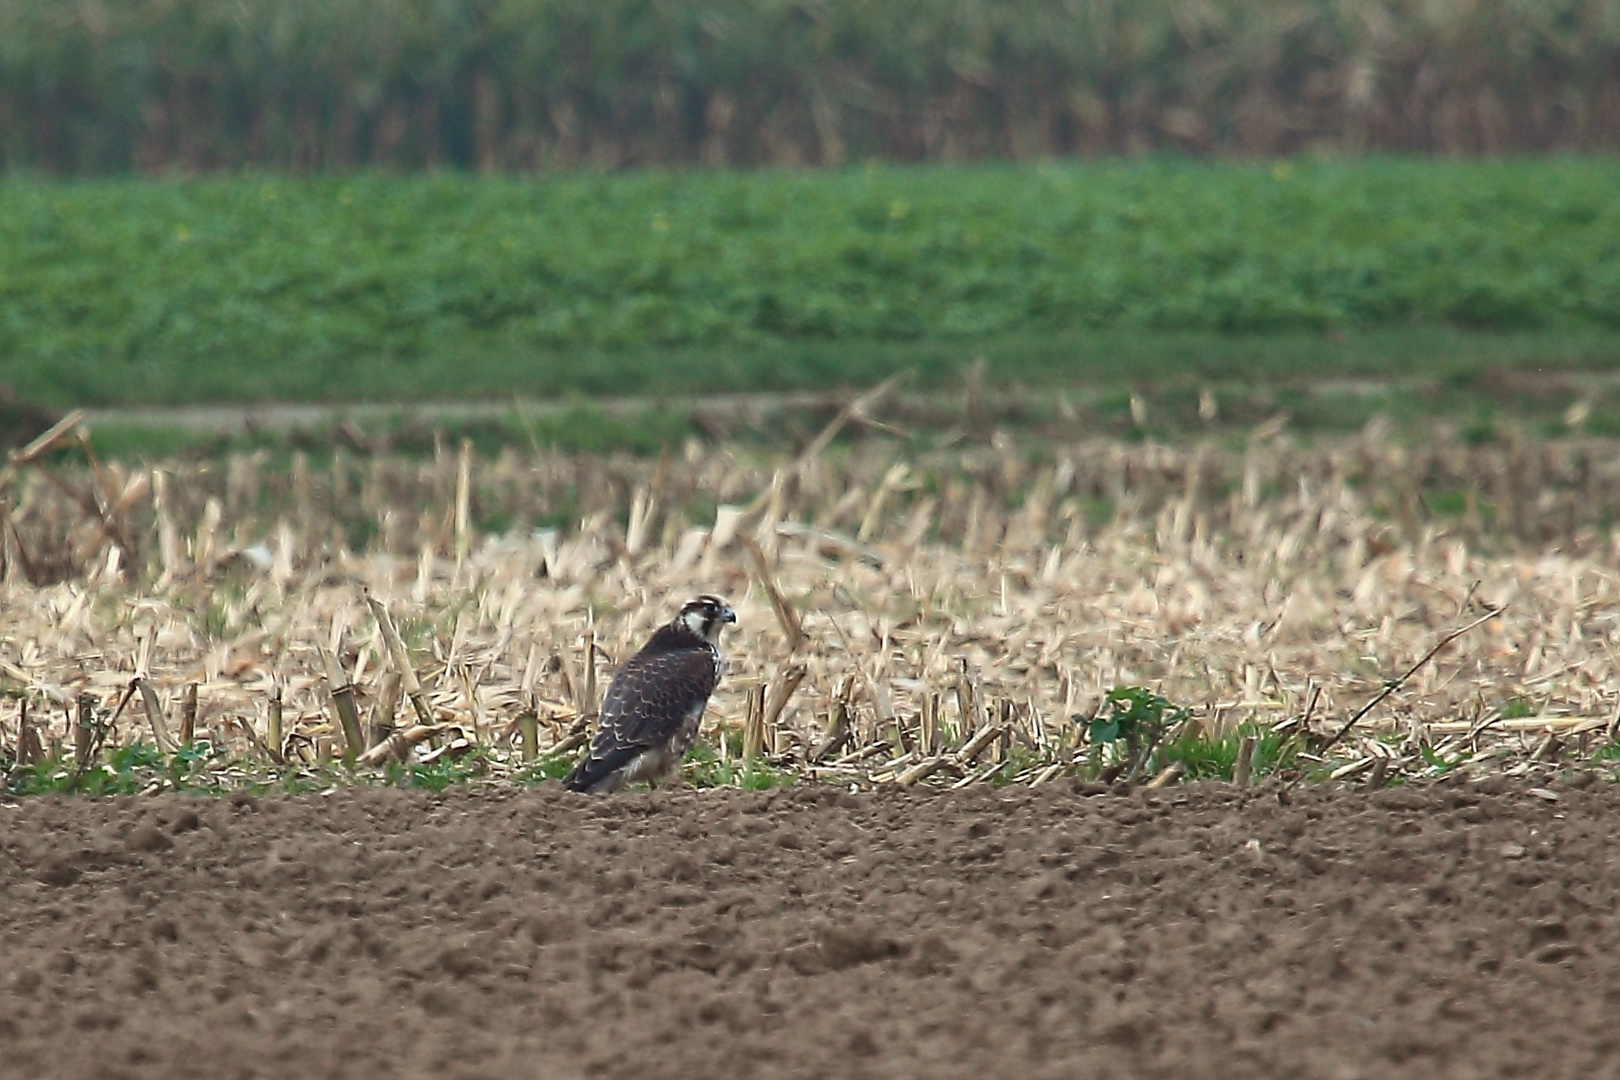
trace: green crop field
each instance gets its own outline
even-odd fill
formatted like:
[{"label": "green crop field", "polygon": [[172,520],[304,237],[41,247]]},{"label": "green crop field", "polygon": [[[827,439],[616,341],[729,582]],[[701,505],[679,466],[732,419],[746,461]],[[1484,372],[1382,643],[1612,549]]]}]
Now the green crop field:
[{"label": "green crop field", "polygon": [[845,169],[831,172],[688,173],[479,178],[462,175],[3,182],[0,186],[0,376],[21,395],[54,405],[692,392],[813,388],[868,382],[906,366],[929,379],[986,358],[991,376],[1045,385],[1086,377],[1165,377],[1176,374],[1377,374],[1472,364],[1605,368],[1620,358],[1620,159],[1593,158],[1502,162],[1182,163]]}]

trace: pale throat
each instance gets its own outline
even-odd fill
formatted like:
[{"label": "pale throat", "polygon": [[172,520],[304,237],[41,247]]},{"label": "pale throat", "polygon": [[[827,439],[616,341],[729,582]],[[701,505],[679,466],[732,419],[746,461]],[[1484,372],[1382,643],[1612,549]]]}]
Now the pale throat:
[{"label": "pale throat", "polygon": [[717,645],[722,624],[721,620],[708,617],[701,611],[692,611],[681,614],[677,619],[682,623],[693,633],[713,645]]}]

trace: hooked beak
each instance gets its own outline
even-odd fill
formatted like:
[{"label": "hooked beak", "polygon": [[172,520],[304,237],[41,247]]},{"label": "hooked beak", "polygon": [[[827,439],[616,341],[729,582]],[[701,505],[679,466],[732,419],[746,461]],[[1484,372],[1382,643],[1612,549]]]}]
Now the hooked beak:
[{"label": "hooked beak", "polygon": [[724,622],[734,624],[738,621],[735,611],[731,608],[727,607],[722,614],[721,617]]}]

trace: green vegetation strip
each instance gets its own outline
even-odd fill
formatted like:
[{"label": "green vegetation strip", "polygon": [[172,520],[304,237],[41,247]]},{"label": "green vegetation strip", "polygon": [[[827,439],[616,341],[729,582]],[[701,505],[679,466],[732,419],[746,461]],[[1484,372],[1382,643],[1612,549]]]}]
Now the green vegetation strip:
[{"label": "green vegetation strip", "polygon": [[[0,758],[0,795],[76,794],[97,797],[173,792],[205,796],[246,792],[252,794],[317,792],[340,786],[397,786],[439,791],[462,784],[505,784],[532,786],[567,775],[579,754],[545,756],[524,764],[513,754],[479,745],[456,757],[444,756],[432,761],[389,762],[380,768],[355,770],[335,761],[278,764],[262,758],[235,757],[204,740],[164,752],[144,742],[118,747],[87,768],[79,768],[70,757],[54,756],[19,766]],[[683,780],[697,788],[732,787],[762,791],[796,781],[796,773],[761,762],[721,761],[712,750],[701,746],[688,755]]]},{"label": "green vegetation strip", "polygon": [[[871,761],[882,775],[821,769],[783,759],[744,760],[742,732],[727,731],[724,756],[701,741],[686,757],[681,782],[699,789],[727,787],[756,791],[800,783],[830,783],[868,788],[890,783],[953,786],[954,779],[997,786],[1040,783],[1068,777],[1092,785],[1149,783],[1151,787],[1206,779],[1249,785],[1270,777],[1287,783],[1345,781],[1378,787],[1439,778],[1451,773],[1511,768],[1525,757],[1510,750],[1483,758],[1470,747],[1411,747],[1405,734],[1385,732],[1380,739],[1397,768],[1387,769],[1359,752],[1348,758],[1323,756],[1331,744],[1319,733],[1250,723],[1215,736],[1191,721],[1191,712],[1142,687],[1116,687],[1095,717],[1075,717],[1084,742],[1057,744],[1042,752],[1016,743],[983,768],[941,773],[920,769],[914,781]],[[0,797],[43,795],[116,796],[172,792],[204,796],[317,792],[344,786],[402,786],[437,791],[463,784],[532,786],[560,779],[570,771],[580,751],[543,755],[526,762],[512,749],[470,744],[455,755],[440,753],[372,768],[351,768],[337,761],[273,762],[264,756],[236,756],[205,740],[164,752],[142,741],[118,747],[79,763],[62,751],[22,764],[6,749],[0,752]],[[1620,743],[1607,742],[1576,769],[1603,766],[1620,758]]]},{"label": "green vegetation strip", "polygon": [[1620,359],[1620,159],[1560,159],[1536,162],[1176,163],[910,169],[861,168],[825,173],[705,173],[481,179],[461,176],[44,183],[14,179],[0,186],[0,374],[20,395],[54,405],[283,400],[397,400],[498,395],[629,394],[808,389],[871,381],[902,367],[936,379],[984,358],[989,378],[1049,383],[1088,377],[1338,376],[1497,366],[1606,367]]}]

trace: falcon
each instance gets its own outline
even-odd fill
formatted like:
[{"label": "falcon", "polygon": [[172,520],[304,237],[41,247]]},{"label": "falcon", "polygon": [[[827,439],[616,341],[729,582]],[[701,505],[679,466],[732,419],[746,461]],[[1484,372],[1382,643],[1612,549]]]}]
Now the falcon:
[{"label": "falcon", "polygon": [[685,603],[675,618],[655,631],[645,645],[623,665],[608,687],[602,703],[598,730],[586,756],[563,781],[567,789],[590,793],[612,793],[628,783],[644,780],[654,783],[677,773],[683,758],[694,742],[706,704],[720,677],[724,662],[718,643],[723,627],[736,621],[735,612],[724,599],[705,593]]}]

